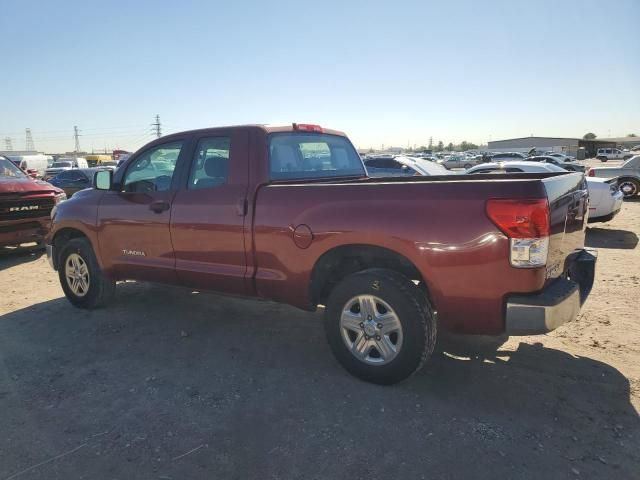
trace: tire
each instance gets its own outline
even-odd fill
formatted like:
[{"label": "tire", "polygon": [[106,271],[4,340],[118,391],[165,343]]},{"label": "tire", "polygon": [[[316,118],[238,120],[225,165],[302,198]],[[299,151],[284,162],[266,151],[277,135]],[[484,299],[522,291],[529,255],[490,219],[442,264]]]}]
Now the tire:
[{"label": "tire", "polygon": [[[436,344],[437,324],[433,310],[425,294],[408,278],[391,270],[381,269],[370,269],[347,276],[333,289],[326,304],[324,324],[327,340],[338,362],[351,374],[368,382],[386,385],[394,384],[407,378],[419,370],[431,355]],[[357,344],[362,347],[359,356],[355,353]],[[378,352],[377,345],[383,347]],[[349,324],[352,329],[344,327]]]},{"label": "tire", "polygon": [[468,169],[472,167],[472,165],[470,164],[465,164],[464,167],[464,169]]},{"label": "tire", "polygon": [[[84,238],[74,238],[62,246],[58,259],[58,271],[60,283],[67,299],[76,307],[87,309],[97,308],[105,305],[113,298],[115,291],[115,282],[104,275],[99,266],[90,242]],[[67,277],[67,265],[74,270],[73,274],[84,277],[82,281],[77,283],[74,291],[74,281]]]},{"label": "tire", "polygon": [[601,161],[601,162],[606,163],[608,159],[606,158],[608,157],[595,157]]},{"label": "tire", "polygon": [[629,199],[635,197],[640,191],[640,183],[638,180],[631,178],[623,178],[618,180],[618,186],[620,190],[623,194],[625,199]]}]

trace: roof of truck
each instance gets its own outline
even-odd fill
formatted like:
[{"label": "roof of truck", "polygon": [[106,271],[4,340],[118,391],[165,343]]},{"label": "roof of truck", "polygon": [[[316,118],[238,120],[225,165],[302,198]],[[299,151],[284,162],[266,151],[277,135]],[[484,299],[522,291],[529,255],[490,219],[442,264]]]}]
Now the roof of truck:
[{"label": "roof of truck", "polygon": [[[323,133],[335,135],[346,136],[344,132],[337,130],[331,129],[315,124],[292,123],[287,125],[254,124],[249,124],[226,126],[220,126],[203,128],[183,131],[173,133],[166,136],[168,137],[185,133],[190,134],[199,132],[203,132],[211,130],[218,130],[244,128],[249,129],[259,129],[268,133],[291,132],[314,133]],[[316,130],[313,131],[300,128],[301,127],[313,127],[321,130],[320,131]]]}]

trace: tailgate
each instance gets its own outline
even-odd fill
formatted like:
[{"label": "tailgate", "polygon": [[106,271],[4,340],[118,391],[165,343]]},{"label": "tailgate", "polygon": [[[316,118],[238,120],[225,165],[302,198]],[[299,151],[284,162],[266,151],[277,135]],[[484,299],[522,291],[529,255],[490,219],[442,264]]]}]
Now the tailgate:
[{"label": "tailgate", "polygon": [[574,256],[578,254],[580,249],[584,248],[585,233],[588,217],[588,195],[587,186],[583,173],[574,173],[542,179],[548,198],[550,210],[550,227],[549,250],[547,264],[547,278],[557,278],[566,272]]}]

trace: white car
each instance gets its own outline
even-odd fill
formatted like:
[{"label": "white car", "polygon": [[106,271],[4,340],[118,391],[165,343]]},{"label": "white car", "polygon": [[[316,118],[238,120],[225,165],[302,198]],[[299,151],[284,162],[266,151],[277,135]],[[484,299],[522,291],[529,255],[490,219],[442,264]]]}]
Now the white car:
[{"label": "white car", "polygon": [[599,148],[595,157],[603,162],[610,160],[621,159],[626,160],[630,158],[635,154],[631,153],[633,152],[625,151],[615,148]]},{"label": "white car", "polygon": [[462,168],[467,169],[479,163],[480,159],[476,157],[472,157],[464,155],[458,154],[454,154],[446,157],[437,161],[437,163],[448,169],[455,168]]},{"label": "white car", "polygon": [[364,162],[369,176],[374,177],[408,176],[419,175],[424,176],[447,175],[455,174],[439,164],[422,158],[402,156],[397,156],[392,158],[373,158],[365,159]]},{"label": "white car", "polygon": [[575,162],[576,158],[572,156],[559,152],[554,152],[550,151],[544,153],[544,156],[549,156],[557,158],[562,161],[565,162]]},{"label": "white car", "polygon": [[[589,194],[589,223],[596,222],[605,222],[611,220],[614,216],[618,214],[622,206],[624,195],[619,189],[616,178],[585,177]],[[467,174],[491,173],[534,173],[563,172],[568,173],[568,171],[553,164],[546,163],[519,161],[521,162],[511,162],[489,163],[476,166],[466,171]]]}]

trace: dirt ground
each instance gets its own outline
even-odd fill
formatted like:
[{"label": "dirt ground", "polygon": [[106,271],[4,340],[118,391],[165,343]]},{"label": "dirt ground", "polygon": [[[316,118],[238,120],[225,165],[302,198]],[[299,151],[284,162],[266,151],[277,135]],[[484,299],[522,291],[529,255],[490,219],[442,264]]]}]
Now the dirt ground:
[{"label": "dirt ground", "polygon": [[57,278],[41,253],[4,254],[0,258],[0,479],[73,479],[320,478],[324,479],[593,478],[640,478],[640,329],[638,318],[640,291],[640,201],[626,201],[621,214],[609,223],[591,225],[586,244],[599,250],[596,284],[578,319],[545,336],[502,339],[464,337],[447,339],[421,373],[392,388],[372,385],[353,379],[335,362],[324,339],[320,312],[312,314],[268,302],[227,298],[175,288],[131,282],[120,284],[114,306],[94,312],[76,310],[64,298]]}]

